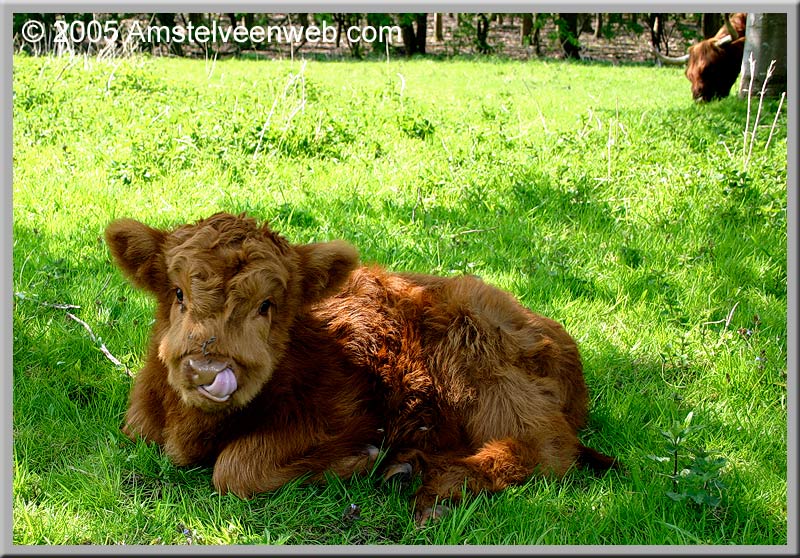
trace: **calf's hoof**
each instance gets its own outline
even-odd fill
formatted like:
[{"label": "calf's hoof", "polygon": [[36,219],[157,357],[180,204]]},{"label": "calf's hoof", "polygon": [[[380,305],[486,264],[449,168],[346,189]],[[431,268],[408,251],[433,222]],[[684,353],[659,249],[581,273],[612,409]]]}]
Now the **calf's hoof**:
[{"label": "calf's hoof", "polygon": [[383,475],[383,482],[386,483],[393,480],[403,483],[407,483],[411,481],[413,471],[411,465],[408,463],[394,463],[386,469]]},{"label": "calf's hoof", "polygon": [[446,515],[450,510],[447,506],[441,505],[436,505],[432,507],[427,507],[415,513],[415,521],[418,528],[422,528],[430,521],[436,520]]},{"label": "calf's hoof", "polygon": [[367,445],[363,451],[363,455],[365,455],[373,462],[377,460],[379,453],[379,449],[372,445]]},{"label": "calf's hoof", "polygon": [[350,474],[359,474],[369,472],[377,461],[380,452],[378,448],[372,445],[367,445],[358,455],[345,459],[342,471],[338,471],[339,476],[347,476],[348,470]]}]

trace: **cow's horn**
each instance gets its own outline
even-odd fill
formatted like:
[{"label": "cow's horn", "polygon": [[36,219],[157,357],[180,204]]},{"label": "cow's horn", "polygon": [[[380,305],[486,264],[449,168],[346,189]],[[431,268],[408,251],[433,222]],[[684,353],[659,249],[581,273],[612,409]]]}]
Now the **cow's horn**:
[{"label": "cow's horn", "polygon": [[735,40],[732,35],[727,35],[723,37],[714,42],[715,47],[716,46],[721,46],[731,42]]},{"label": "cow's horn", "polygon": [[723,15],[724,19],[724,24],[727,31],[730,36],[730,41],[735,41],[739,38],[738,34],[736,30],[732,24],[729,17],[727,13]]},{"label": "cow's horn", "polygon": [[656,57],[664,63],[678,65],[686,63],[689,59],[689,54],[684,55],[679,57],[670,57],[663,54],[656,48],[652,46],[652,50]]}]

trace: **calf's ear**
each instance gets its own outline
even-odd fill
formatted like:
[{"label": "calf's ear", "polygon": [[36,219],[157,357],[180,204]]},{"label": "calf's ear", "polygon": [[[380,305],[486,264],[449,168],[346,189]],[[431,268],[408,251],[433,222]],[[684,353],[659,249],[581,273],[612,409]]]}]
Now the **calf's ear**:
[{"label": "calf's ear", "polygon": [[333,294],[342,286],[352,271],[358,266],[359,256],[356,248],[343,241],[337,240],[331,242],[296,245],[295,247],[300,257],[300,265],[303,278],[303,295],[305,300],[309,302],[316,301]]},{"label": "calf's ear", "polygon": [[152,228],[140,222],[130,219],[119,219],[109,224],[105,231],[105,239],[114,259],[117,264],[136,287],[158,293],[169,288],[164,257],[163,246],[168,233],[161,230]]}]

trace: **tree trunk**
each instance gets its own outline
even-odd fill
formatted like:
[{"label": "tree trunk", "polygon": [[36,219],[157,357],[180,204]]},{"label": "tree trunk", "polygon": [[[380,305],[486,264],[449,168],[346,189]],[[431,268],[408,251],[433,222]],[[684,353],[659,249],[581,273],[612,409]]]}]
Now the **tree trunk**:
[{"label": "tree trunk", "polygon": [[335,44],[336,48],[339,48],[344,24],[343,14],[336,13],[334,16],[334,21],[336,22],[337,26],[336,40]]},{"label": "tree trunk", "polygon": [[415,21],[416,21],[416,34],[415,38],[416,42],[416,52],[422,54],[426,54],[427,22],[427,13],[417,14]]},{"label": "tree trunk", "polygon": [[595,14],[594,39],[598,39],[603,37],[602,31],[603,19],[603,13],[597,13]]},{"label": "tree trunk", "polygon": [[416,51],[416,45],[417,47],[413,23],[401,24],[401,31],[404,48],[406,56],[411,57]]},{"label": "tree trunk", "polygon": [[669,53],[668,48],[668,44],[662,45],[664,34],[664,30],[665,14],[661,13],[651,13],[648,18],[648,22],[650,27],[651,39],[651,43],[653,47],[667,54]]},{"label": "tree trunk", "polygon": [[[348,28],[360,26],[362,22],[362,13],[346,13],[342,14],[343,18],[343,27]],[[363,54],[361,41],[350,41],[349,37],[347,37],[347,44],[352,57],[357,59],[361,59]]]},{"label": "tree trunk", "polygon": [[531,44],[531,38],[533,27],[533,14],[529,13],[522,14],[521,42],[521,46],[527,46]]},{"label": "tree trunk", "polygon": [[[253,29],[255,22],[255,14],[251,12],[244,13],[243,19],[244,25],[246,29]],[[257,46],[252,43],[248,37],[246,41],[242,44],[248,48],[257,50]]]},{"label": "tree trunk", "polygon": [[564,53],[567,58],[576,59],[580,59],[580,47],[578,41],[579,30],[578,23],[578,13],[560,13],[557,20],[558,32],[558,39]]},{"label": "tree trunk", "polygon": [[580,33],[589,33],[594,34],[594,30],[592,27],[592,18],[590,14],[578,14],[578,28]]},{"label": "tree trunk", "polygon": [[435,40],[438,42],[443,42],[443,13],[434,13],[434,24]]},{"label": "tree trunk", "polygon": [[723,24],[723,16],[719,13],[704,13],[702,17],[702,30],[704,39],[710,38],[715,36],[717,32]]},{"label": "tree trunk", "polygon": [[[170,27],[171,29],[176,27],[176,13],[156,13],[156,17],[161,25]],[[174,41],[175,42],[170,42],[168,46],[169,52],[178,56],[183,56],[183,51],[181,43]]]},{"label": "tree trunk", "polygon": [[477,18],[476,35],[476,42],[478,51],[483,54],[489,53],[491,49],[488,44],[488,32],[491,14],[479,13]]},{"label": "tree trunk", "polygon": [[759,95],[768,69],[772,60],[776,62],[773,73],[766,87],[765,97],[778,98],[787,90],[787,13],[748,13],[746,23],[746,38],[742,63],[742,76],[739,93],[739,98],[747,98],[751,75],[751,70],[749,60],[751,53],[755,62],[755,73],[753,78],[752,95]]}]

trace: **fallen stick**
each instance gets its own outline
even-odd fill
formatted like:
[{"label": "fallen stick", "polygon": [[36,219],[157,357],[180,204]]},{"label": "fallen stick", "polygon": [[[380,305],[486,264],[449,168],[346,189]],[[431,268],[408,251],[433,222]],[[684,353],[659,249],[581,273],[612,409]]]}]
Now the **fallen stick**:
[{"label": "fallen stick", "polygon": [[132,376],[130,370],[111,353],[102,341],[99,341],[91,328],[87,323],[70,312],[66,312],[66,316],[80,324],[86,329],[94,343],[98,345],[101,351],[112,363],[119,367],[124,368],[128,376]]}]

